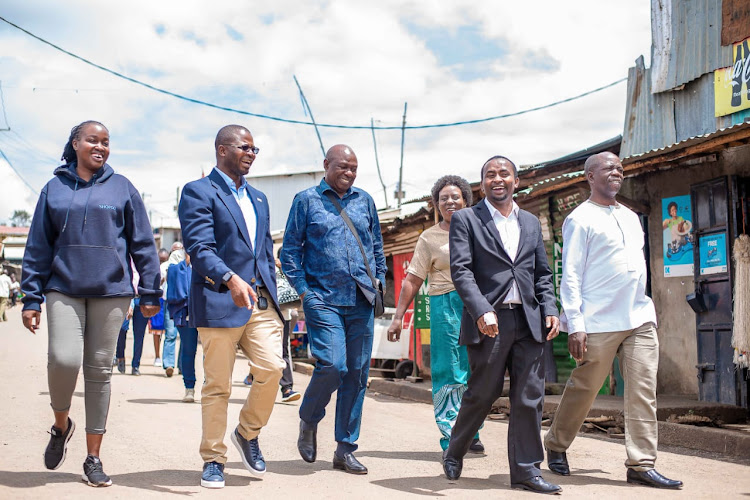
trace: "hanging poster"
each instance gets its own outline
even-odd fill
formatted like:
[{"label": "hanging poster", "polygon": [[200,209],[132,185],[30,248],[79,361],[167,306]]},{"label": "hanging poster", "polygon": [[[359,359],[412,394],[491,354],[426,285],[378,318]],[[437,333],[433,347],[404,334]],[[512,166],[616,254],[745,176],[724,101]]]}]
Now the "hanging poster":
[{"label": "hanging poster", "polygon": [[726,233],[719,233],[717,234],[707,235],[700,238],[699,248],[700,258],[700,274],[705,275],[727,272]]},{"label": "hanging poster", "polygon": [[694,242],[692,228],[691,200],[689,195],[667,198],[662,198],[663,240],[663,249],[664,277],[692,276],[694,271]]}]

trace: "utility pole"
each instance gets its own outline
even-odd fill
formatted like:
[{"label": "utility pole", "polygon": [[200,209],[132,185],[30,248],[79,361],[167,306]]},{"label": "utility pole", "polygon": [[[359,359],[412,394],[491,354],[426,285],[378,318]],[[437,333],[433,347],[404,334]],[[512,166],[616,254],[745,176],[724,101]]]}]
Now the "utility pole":
[{"label": "utility pole", "polygon": [[293,75],[294,80],[299,90],[301,99],[304,107],[309,114],[315,130],[321,149],[324,158],[326,153],[323,144],[320,134],[311,109],[307,100],[295,75]]},{"label": "utility pole", "polygon": [[378,175],[381,185],[383,189],[383,193],[385,201],[385,209],[389,208],[387,197],[387,189],[382,177],[381,170],[379,164],[376,139],[375,135],[374,122],[373,118],[371,118],[371,128],[373,140],[375,158]]},{"label": "utility pole", "polygon": [[405,102],[404,107],[404,111],[401,130],[401,155],[399,173],[399,179],[397,187],[396,195],[397,199],[397,207],[400,208],[402,204],[404,196],[403,186],[402,182],[403,176],[403,164],[404,150],[405,130],[407,110],[407,102]]}]

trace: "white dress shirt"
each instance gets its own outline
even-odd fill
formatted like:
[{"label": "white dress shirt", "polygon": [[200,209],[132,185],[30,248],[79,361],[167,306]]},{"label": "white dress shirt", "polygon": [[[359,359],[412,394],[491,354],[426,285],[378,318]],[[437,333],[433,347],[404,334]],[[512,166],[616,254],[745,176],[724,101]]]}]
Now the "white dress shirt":
[{"label": "white dress shirt", "polygon": [[250,239],[253,252],[255,252],[256,244],[257,220],[257,215],[252,201],[250,192],[246,180],[242,177],[242,184],[238,190],[233,180],[227,175],[217,168],[215,169],[225,181],[230,189],[242,212]]},{"label": "white dress shirt", "polygon": [[[512,209],[508,217],[503,216],[485,197],[484,201],[492,216],[493,221],[500,235],[503,246],[512,261],[515,261],[520,238],[520,228],[518,218],[519,206],[514,202],[512,202]],[[516,282],[514,280],[507,295],[504,299],[503,303],[508,303],[521,304],[521,297]]]},{"label": "white dress shirt", "polygon": [[595,333],[631,330],[649,322],[657,323],[653,302],[646,294],[646,264],[643,251],[644,245],[644,234],[637,215],[623,205],[603,206],[587,200],[567,216],[563,224],[563,272],[560,289],[563,312],[561,317],[562,329],[571,333],[578,332]]}]

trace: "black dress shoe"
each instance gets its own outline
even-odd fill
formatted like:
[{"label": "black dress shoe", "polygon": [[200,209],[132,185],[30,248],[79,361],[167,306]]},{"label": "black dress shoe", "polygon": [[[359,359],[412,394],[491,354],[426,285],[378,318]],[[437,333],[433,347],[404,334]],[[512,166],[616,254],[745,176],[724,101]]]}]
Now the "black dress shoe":
[{"label": "black dress shoe", "polygon": [[337,453],[334,453],[333,462],[333,468],[346,471],[346,472],[354,474],[368,474],[368,469],[358,461],[350,451],[344,454],[343,457],[339,457]]},{"label": "black dress shoe", "polygon": [[300,429],[297,446],[300,454],[304,461],[310,463],[315,462],[317,449],[316,434],[317,429],[305,430],[303,421],[300,421]]},{"label": "black dress shoe", "polygon": [[485,453],[485,448],[483,444],[480,440],[479,438],[474,438],[471,443],[469,447],[469,452],[478,454],[482,454]]},{"label": "black dress shoe", "polygon": [[521,489],[544,494],[559,494],[562,492],[562,488],[558,485],[548,482],[541,476],[536,476],[517,483],[512,483],[511,486],[514,489]]},{"label": "black dress shoe", "polygon": [[558,452],[548,449],[547,450],[547,457],[548,467],[550,471],[557,474],[565,476],[569,476],[570,472],[569,465],[567,459],[566,452]]},{"label": "black dress shoe", "polygon": [[660,474],[654,469],[643,471],[638,471],[631,469],[627,469],[627,482],[629,483],[668,489],[681,489],[683,485],[682,481],[669,479]]},{"label": "black dress shoe", "polygon": [[454,457],[450,456],[446,454],[443,461],[443,468],[446,476],[448,480],[454,481],[459,479],[461,475],[462,469],[462,462]]}]

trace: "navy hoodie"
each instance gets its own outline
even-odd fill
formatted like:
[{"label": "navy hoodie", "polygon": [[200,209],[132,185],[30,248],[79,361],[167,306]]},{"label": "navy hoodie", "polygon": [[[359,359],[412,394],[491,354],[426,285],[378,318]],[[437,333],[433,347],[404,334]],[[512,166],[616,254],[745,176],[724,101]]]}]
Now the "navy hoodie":
[{"label": "navy hoodie", "polygon": [[137,294],[141,296],[141,304],[158,305],[161,295],[159,262],[152,231],[143,202],[137,190],[125,177],[114,173],[113,169],[107,164],[97,171],[90,181],[86,182],[76,174],[76,162],[58,167],[54,172],[55,177],[46,184],[41,193],[33,218],[24,254],[22,284],[24,310],[40,310],[44,292],[55,291],[74,297],[130,297],[134,295],[131,258],[140,276]]}]

